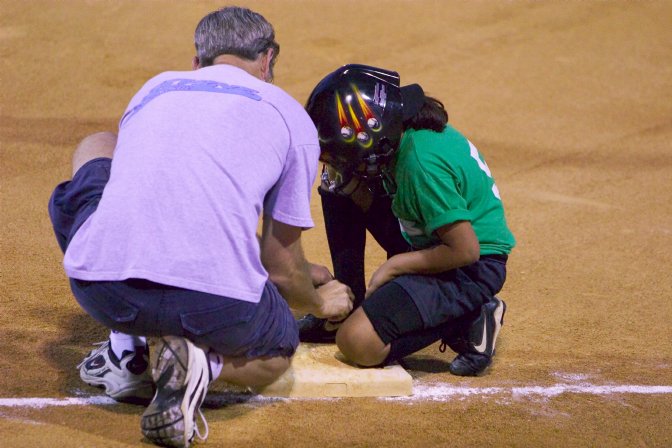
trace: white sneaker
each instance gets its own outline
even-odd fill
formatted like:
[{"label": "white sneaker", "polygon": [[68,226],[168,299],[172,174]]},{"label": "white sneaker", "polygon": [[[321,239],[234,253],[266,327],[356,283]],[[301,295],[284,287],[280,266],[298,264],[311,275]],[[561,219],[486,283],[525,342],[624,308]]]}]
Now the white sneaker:
[{"label": "white sneaker", "polygon": [[[157,346],[157,360],[151,372],[157,387],[156,394],[142,416],[141,423],[142,433],[153,443],[164,446],[179,447],[189,447],[196,434],[201,441],[207,439],[208,431],[207,423],[201,412],[200,407],[206,395],[209,382],[209,366],[206,353],[184,337],[167,336],[162,338]],[[200,415],[205,427],[205,435],[201,436],[196,423],[196,414]]]},{"label": "white sneaker", "polygon": [[118,401],[134,403],[148,403],[154,393],[152,380],[148,370],[149,356],[147,346],[136,347],[136,352],[124,351],[122,358],[118,359],[112,349],[109,341],[93,344],[100,346],[96,349],[92,350],[77,367],[79,369],[81,380],[92,386],[105,389],[105,394]]}]

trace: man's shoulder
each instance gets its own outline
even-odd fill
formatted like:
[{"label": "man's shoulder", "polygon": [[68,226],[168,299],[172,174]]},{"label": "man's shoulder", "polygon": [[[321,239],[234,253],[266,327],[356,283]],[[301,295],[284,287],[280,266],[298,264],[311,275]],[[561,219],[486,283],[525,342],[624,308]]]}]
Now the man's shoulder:
[{"label": "man's shoulder", "polygon": [[196,70],[184,71],[167,71],[159,73],[146,82],[137,95],[136,101],[140,101],[144,98],[157,96],[168,91],[180,90],[185,91],[208,91],[240,95],[265,104],[275,109],[286,125],[297,143],[300,141],[317,142],[317,132],[313,123],[302,105],[293,97],[279,86],[265,82],[234,66],[221,64]]},{"label": "man's shoulder", "polygon": [[272,84],[268,84],[265,86],[267,95],[265,99],[275,106],[282,109],[287,112],[301,115],[307,118],[308,116],[303,107],[293,96],[279,86]]},{"label": "man's shoulder", "polygon": [[314,124],[302,105],[296,99],[283,89],[275,85],[268,84],[266,94],[263,99],[277,110],[289,128],[293,132],[300,132],[310,139],[310,143],[317,143],[317,131]]}]

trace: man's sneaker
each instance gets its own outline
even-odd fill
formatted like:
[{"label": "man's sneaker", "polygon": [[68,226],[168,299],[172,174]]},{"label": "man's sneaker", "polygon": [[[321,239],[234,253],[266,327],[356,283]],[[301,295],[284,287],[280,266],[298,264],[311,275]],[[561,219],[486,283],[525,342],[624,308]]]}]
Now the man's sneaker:
[{"label": "man's sneaker", "polygon": [[120,360],[115,354],[110,345],[110,340],[96,344],[98,348],[91,351],[77,367],[79,369],[81,380],[92,386],[105,389],[107,395],[118,401],[140,404],[147,404],[153,395],[153,383],[148,370],[149,356],[147,346],[136,347],[136,352],[124,351]]},{"label": "man's sneaker", "polygon": [[297,322],[299,329],[299,338],[301,342],[318,343],[334,343],[338,326],[327,321],[327,319],[318,318],[311,314],[308,314],[297,320]]},{"label": "man's sneaker", "polygon": [[[152,375],[157,387],[156,394],[142,416],[141,427],[143,435],[152,442],[161,446],[178,447],[189,447],[196,434],[200,440],[206,440],[208,433],[207,423],[200,409],[202,403],[206,395],[209,382],[209,364],[206,353],[184,337],[167,336],[162,338],[156,348],[157,358],[152,370]],[[205,427],[205,435],[201,436],[196,423],[196,414],[200,415]]]},{"label": "man's sneaker", "polygon": [[490,365],[495,352],[495,346],[498,334],[504,322],[503,318],[506,310],[506,302],[494,296],[493,299],[484,305],[478,318],[472,322],[466,334],[466,339],[445,342],[459,353],[449,365],[449,370],[452,374],[460,376],[476,376],[482,374]]}]

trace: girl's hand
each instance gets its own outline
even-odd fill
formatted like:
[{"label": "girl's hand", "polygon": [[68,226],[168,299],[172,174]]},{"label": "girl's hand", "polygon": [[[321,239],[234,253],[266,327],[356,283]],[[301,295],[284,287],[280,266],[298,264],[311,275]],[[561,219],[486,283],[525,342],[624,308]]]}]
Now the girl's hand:
[{"label": "girl's hand", "polygon": [[365,296],[366,299],[377,289],[384,284],[399,276],[407,274],[432,275],[447,271],[471,264],[479,260],[480,252],[480,245],[476,235],[469,221],[458,221],[439,228],[436,232],[443,243],[429,248],[398,254],[386,261],[373,275],[369,283]]},{"label": "girl's hand", "polygon": [[401,275],[396,266],[395,257],[392,257],[377,269],[373,274],[369,282],[365,295],[365,299],[369,297],[374,291],[386,283]]}]

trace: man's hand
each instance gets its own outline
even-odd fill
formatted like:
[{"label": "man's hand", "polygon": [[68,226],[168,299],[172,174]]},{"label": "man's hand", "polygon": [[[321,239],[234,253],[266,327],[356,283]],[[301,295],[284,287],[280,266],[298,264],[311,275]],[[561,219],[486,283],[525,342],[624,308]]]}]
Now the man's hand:
[{"label": "man's hand", "polygon": [[313,313],[317,318],[325,318],[334,321],[340,321],[345,319],[349,314],[353,307],[354,294],[348,286],[336,280],[331,280],[317,288],[317,292],[322,299],[322,304],[320,308]]},{"label": "man's hand", "polygon": [[324,266],[311,263],[309,267],[310,274],[313,286],[318,287],[325,284],[334,279],[333,275],[331,273],[328,268]]}]

